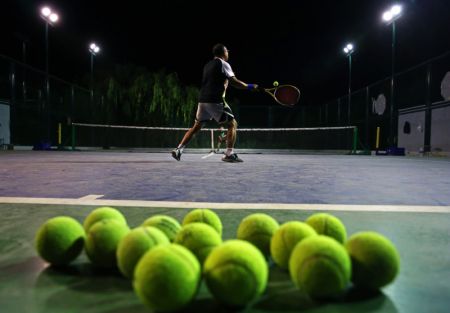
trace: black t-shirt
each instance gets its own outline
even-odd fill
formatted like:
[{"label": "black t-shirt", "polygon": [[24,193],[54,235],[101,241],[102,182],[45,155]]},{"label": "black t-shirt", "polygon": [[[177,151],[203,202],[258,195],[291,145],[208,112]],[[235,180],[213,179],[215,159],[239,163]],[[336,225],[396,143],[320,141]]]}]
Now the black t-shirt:
[{"label": "black t-shirt", "polygon": [[199,102],[210,103],[222,103],[224,98],[226,89],[228,85],[228,78],[235,76],[235,75],[229,64],[225,61],[219,58],[215,58],[210,61],[204,66],[201,90],[200,91]]}]

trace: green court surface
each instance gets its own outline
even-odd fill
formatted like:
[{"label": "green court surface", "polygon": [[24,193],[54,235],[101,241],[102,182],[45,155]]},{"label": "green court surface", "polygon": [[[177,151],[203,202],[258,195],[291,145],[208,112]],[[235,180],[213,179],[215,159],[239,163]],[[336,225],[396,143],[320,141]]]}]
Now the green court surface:
[{"label": "green court surface", "polygon": [[[394,212],[330,211],[345,223],[349,235],[361,230],[372,230],[380,232],[389,238],[398,248],[401,258],[401,271],[395,282],[375,295],[361,295],[351,292],[337,302],[313,302],[295,288],[286,273],[271,264],[268,288],[260,299],[242,311],[247,312],[410,312],[450,313],[450,213]],[[49,218],[60,215],[72,216],[81,222],[93,206],[62,205],[0,204],[0,312],[10,313],[45,312],[79,312],[88,313],[151,312],[138,299],[134,293],[130,281],[113,272],[101,272],[92,267],[83,253],[66,271],[53,269],[36,255],[33,245],[34,235],[40,225]],[[220,209],[216,211],[222,219],[224,226],[224,239],[234,238],[239,221],[248,214],[259,212],[268,213],[281,223],[291,220],[304,220],[315,212],[304,210],[264,210],[263,204],[261,210]],[[146,218],[155,214],[169,214],[180,221],[190,209],[173,209],[138,207],[120,207],[131,227],[139,226]],[[226,312],[213,299],[203,284],[196,299],[184,312]]]}]

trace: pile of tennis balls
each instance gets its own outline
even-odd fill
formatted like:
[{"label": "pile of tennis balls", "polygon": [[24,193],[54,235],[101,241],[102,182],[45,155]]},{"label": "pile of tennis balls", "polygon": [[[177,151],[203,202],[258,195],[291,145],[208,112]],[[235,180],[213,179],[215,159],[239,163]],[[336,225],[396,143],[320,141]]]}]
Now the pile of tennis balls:
[{"label": "pile of tennis balls", "polygon": [[398,273],[400,264],[399,252],[389,239],[376,232],[359,232],[347,239],[346,227],[337,217],[326,213],[314,214],[304,221],[289,221],[281,225],[269,215],[260,213],[248,215],[239,223],[236,239],[222,241],[222,222],[216,213],[208,209],[196,209],[187,213],[181,224],[175,219],[166,215],[155,215],[144,221],[140,226],[130,230],[125,218],[121,212],[112,207],[101,207],[92,211],[85,219],[83,225],[71,217],[61,216],[53,218],[44,223],[36,233],[35,246],[39,255],[54,266],[66,266],[84,252],[95,267],[117,269],[126,277],[132,280],[133,287],[141,302],[156,311],[167,312],[179,310],[194,300],[203,278],[208,289],[217,301],[227,307],[236,308],[243,307],[256,300],[264,293],[268,283],[270,258],[279,267],[289,272],[291,280],[300,290],[314,299],[331,299],[341,296],[351,286],[367,290],[377,290],[392,282]]}]

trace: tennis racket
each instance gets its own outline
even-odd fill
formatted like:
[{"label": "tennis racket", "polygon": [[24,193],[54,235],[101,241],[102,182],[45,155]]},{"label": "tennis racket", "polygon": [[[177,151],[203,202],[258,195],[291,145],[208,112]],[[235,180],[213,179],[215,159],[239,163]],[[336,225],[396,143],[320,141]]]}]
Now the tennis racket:
[{"label": "tennis racket", "polygon": [[298,102],[300,97],[300,91],[297,87],[290,85],[280,85],[280,86],[273,88],[261,88],[261,90],[268,94],[272,96],[276,102],[284,106],[291,107],[295,106]]}]

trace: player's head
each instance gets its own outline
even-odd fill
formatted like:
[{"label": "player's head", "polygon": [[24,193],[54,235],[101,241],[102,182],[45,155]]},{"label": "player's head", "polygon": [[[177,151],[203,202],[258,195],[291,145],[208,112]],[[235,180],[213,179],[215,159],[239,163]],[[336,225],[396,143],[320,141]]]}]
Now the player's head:
[{"label": "player's head", "polygon": [[212,51],[214,56],[217,57],[224,59],[226,61],[227,61],[229,57],[228,52],[228,50],[223,44],[219,43],[215,45],[214,46]]}]

